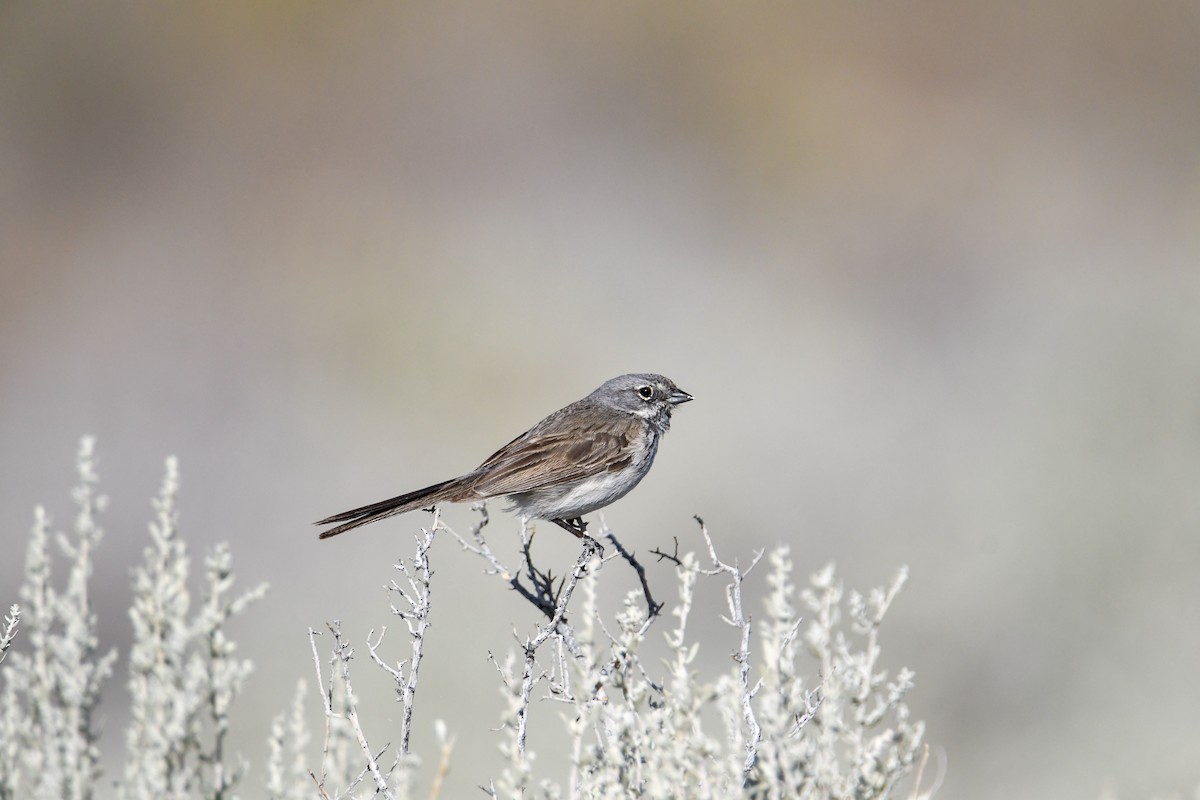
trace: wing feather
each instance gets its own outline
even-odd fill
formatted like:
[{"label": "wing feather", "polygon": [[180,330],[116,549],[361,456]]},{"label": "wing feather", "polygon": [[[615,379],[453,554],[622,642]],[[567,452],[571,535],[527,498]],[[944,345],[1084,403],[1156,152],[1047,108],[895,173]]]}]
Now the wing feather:
[{"label": "wing feather", "polygon": [[[636,421],[631,418],[627,424],[614,425],[611,419],[580,422],[580,415],[565,415],[559,412],[508,444],[490,457],[474,472],[470,487],[484,497],[530,491],[545,487],[569,483],[606,471],[631,459],[635,448]],[[563,424],[563,418],[571,419],[571,423]]]}]

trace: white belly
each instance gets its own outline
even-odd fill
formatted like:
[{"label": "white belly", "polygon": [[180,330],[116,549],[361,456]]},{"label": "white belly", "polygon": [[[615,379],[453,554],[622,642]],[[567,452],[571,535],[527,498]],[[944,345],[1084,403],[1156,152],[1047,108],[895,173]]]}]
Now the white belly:
[{"label": "white belly", "polygon": [[615,472],[604,472],[565,486],[542,489],[510,496],[515,510],[527,517],[545,519],[573,519],[604,507],[622,497],[634,488],[649,470],[656,452],[658,437],[650,436],[646,453],[623,470]]}]

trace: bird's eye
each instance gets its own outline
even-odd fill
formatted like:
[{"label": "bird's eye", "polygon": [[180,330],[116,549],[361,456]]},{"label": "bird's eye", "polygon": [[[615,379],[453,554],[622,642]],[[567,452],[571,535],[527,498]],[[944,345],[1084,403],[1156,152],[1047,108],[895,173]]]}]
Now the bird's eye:
[{"label": "bird's eye", "polygon": [[654,396],[654,389],[650,386],[644,385],[637,388],[637,392],[640,397],[645,400],[651,400]]}]

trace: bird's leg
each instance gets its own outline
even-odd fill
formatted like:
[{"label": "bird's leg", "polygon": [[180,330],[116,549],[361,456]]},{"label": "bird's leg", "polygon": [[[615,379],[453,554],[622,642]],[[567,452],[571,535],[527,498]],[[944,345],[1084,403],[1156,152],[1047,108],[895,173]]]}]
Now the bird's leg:
[{"label": "bird's leg", "polygon": [[570,519],[552,519],[551,521],[557,525],[570,532],[578,538],[584,538],[587,528],[587,523],[582,520],[580,516]]},{"label": "bird's leg", "polygon": [[593,548],[601,559],[603,558],[604,550],[603,546],[597,541],[586,533],[587,527],[587,523],[583,521],[581,517],[577,517],[570,519],[552,519],[550,521],[568,531],[578,538],[584,540],[585,545]]}]

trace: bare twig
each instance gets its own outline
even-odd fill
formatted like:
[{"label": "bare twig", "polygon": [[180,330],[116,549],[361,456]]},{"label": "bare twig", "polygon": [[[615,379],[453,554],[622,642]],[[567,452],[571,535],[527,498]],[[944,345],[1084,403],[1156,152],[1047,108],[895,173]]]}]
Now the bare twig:
[{"label": "bare twig", "polygon": [[517,717],[518,721],[517,746],[522,762],[525,756],[525,745],[530,697],[535,680],[536,653],[538,648],[548,639],[559,631],[576,584],[586,571],[588,565],[599,553],[597,544],[589,538],[585,538],[583,548],[570,575],[560,587],[554,613],[549,623],[534,636],[527,639],[523,646],[525,656]]},{"label": "bare twig", "polygon": [[[533,564],[531,549],[533,536],[524,522],[521,530],[523,563],[522,568],[529,580],[529,585],[523,582],[519,573],[514,573],[505,566],[491,549],[481,533],[489,520],[485,503],[480,503],[473,507],[481,514],[480,521],[471,528],[470,541],[438,520],[437,527],[451,534],[464,550],[480,556],[488,562],[487,574],[496,574],[549,619],[554,620],[564,583],[562,579],[557,579],[548,571],[542,571]],[[561,617],[550,625],[561,638],[565,646],[575,659],[582,659],[585,655],[566,619]],[[585,550],[590,548],[589,541],[598,548],[598,544],[589,538],[584,540]]]},{"label": "bare twig", "polygon": [[405,621],[411,640],[411,657],[407,662],[407,675],[404,662],[399,662],[395,668],[387,666],[376,652],[387,628],[382,630],[378,639],[373,644],[368,634],[367,644],[372,659],[392,676],[396,684],[397,699],[403,704],[399,755],[408,754],[414,703],[425,636],[429,626],[431,582],[432,574],[428,554],[440,524],[440,516],[434,511],[434,525],[415,537],[416,547],[411,566],[402,559],[395,564],[395,569],[404,575],[408,584],[407,589],[393,578],[386,589],[400,596],[407,608],[398,607],[396,603],[391,604],[392,613]]},{"label": "bare twig", "polygon": [[551,574],[537,569],[532,563],[530,552],[532,536],[527,534],[524,524],[522,530],[524,563],[532,586],[526,586],[521,580],[521,576],[510,571],[493,552],[483,536],[483,530],[489,521],[486,504],[481,502],[472,507],[481,513],[480,521],[470,529],[471,542],[438,520],[436,526],[450,533],[466,551],[472,552],[484,558],[489,564],[488,574],[497,575],[528,601],[549,618],[553,617],[557,599]]},{"label": "bare twig", "polygon": [[729,574],[731,581],[726,588],[726,599],[730,616],[721,618],[728,624],[741,630],[740,646],[733,656],[738,664],[742,689],[742,714],[748,730],[745,748],[746,756],[743,765],[743,781],[748,777],[757,759],[757,751],[761,738],[761,728],[755,716],[752,701],[761,686],[761,679],[751,686],[749,677],[751,624],[743,609],[742,596],[742,583],[744,578],[760,561],[764,552],[760,549],[744,572],[740,570],[736,560],[732,565],[722,562],[718,557],[712,540],[702,519],[696,515],[696,520],[700,527],[713,567],[704,573],[710,575]]},{"label": "bare twig", "polygon": [[665,559],[674,563],[678,567],[683,566],[682,561],[679,555],[679,542],[678,537],[673,537],[673,541],[674,545],[672,553],[667,553],[657,548],[652,549],[650,553],[656,556],[659,562]]},{"label": "bare twig", "polygon": [[314,772],[310,769],[308,772],[321,796],[325,800],[331,800],[328,794],[325,790],[322,781],[318,779]]},{"label": "bare twig", "polygon": [[804,698],[805,710],[796,716],[794,725],[789,731],[788,735],[794,737],[799,735],[807,723],[813,718],[823,702],[823,697],[819,687],[804,692]]},{"label": "bare twig", "polygon": [[651,594],[644,567],[639,563],[632,552],[625,549],[601,517],[603,534],[613,545],[618,554],[634,569],[639,579],[648,606],[648,616],[652,618],[657,616],[663,608],[663,604],[655,602]]},{"label": "bare twig", "polygon": [[349,721],[367,761],[367,767],[374,780],[378,792],[390,800],[396,800],[378,766],[377,756],[373,753],[361,727],[356,710],[357,701],[354,695],[350,675],[349,664],[354,652],[342,638],[340,628],[340,620],[326,624],[334,638],[334,656],[341,665],[342,680],[346,693],[346,717]]},{"label": "bare twig", "polygon": [[439,719],[435,725],[441,744],[441,749],[439,761],[431,786],[429,800],[439,800],[444,780],[449,770],[450,759],[456,739],[452,736],[447,737],[444,724]]},{"label": "bare twig", "polygon": [[325,715],[322,751],[322,776],[321,780],[314,779],[323,793],[324,778],[326,771],[331,735],[331,723],[334,716],[332,708],[333,680],[332,673],[328,691],[325,687],[322,674],[319,654],[315,639],[320,634],[310,626],[309,631],[310,646],[312,650],[317,681],[316,685],[322,699]]},{"label": "bare twig", "polygon": [[[597,618],[598,627],[612,646],[612,655],[605,664],[596,670],[602,681],[593,688],[597,695],[603,691],[603,683],[614,673],[623,672],[627,673],[630,666],[635,666],[648,687],[657,693],[663,693],[663,685],[648,674],[639,658],[632,658],[626,643],[609,630],[603,619]],[[629,640],[639,642],[643,640],[646,633],[655,621],[656,617],[647,616],[635,631],[626,635]],[[622,692],[627,694],[627,686],[621,685]],[[678,607],[673,613],[679,613]]]},{"label": "bare twig", "polygon": [[10,608],[9,612],[5,618],[5,627],[3,632],[0,636],[0,663],[2,663],[16,636],[19,627],[20,619],[20,608],[17,604],[13,604]]}]

